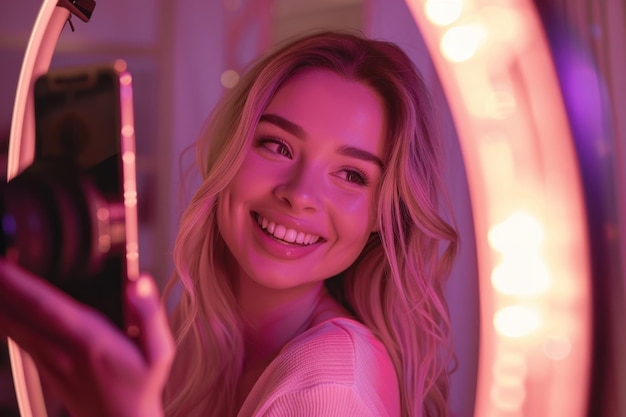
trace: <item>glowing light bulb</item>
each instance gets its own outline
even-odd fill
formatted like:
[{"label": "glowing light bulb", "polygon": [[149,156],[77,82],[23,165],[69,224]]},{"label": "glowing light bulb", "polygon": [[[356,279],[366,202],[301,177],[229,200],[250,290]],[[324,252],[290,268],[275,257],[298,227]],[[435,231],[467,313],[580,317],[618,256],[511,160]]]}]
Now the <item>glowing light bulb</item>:
[{"label": "glowing light bulb", "polygon": [[488,232],[488,241],[493,248],[502,254],[502,262],[493,268],[491,276],[491,281],[495,289],[504,294],[520,296],[536,295],[547,291],[551,283],[551,279],[548,267],[541,253],[541,244],[544,239],[544,232],[539,222],[532,216],[523,211],[517,211],[502,222],[493,226]]},{"label": "glowing light bulb", "polygon": [[130,74],[126,73],[127,74],[123,74],[120,78],[120,83],[123,85],[127,86],[131,84],[132,82],[132,77]]},{"label": "glowing light bulb", "polygon": [[149,279],[145,277],[140,277],[137,281],[136,283],[137,287],[137,294],[142,297],[147,297],[151,296],[154,292],[155,290],[154,286],[150,280],[151,279]]},{"label": "glowing light bulb", "polygon": [[[121,59],[117,59],[113,64],[115,71],[116,71],[120,73],[126,71],[127,67],[127,63],[123,60]],[[131,78],[130,74],[125,74],[122,78],[122,83],[125,83],[130,82]]]},{"label": "glowing light bulb", "polygon": [[504,258],[504,261],[493,269],[491,277],[491,281],[495,289],[504,294],[521,296],[536,295],[544,292],[548,290],[550,286],[550,276],[546,264],[539,256],[535,256],[521,252],[517,258]]},{"label": "glowing light bulb", "polygon": [[524,211],[521,210],[514,213],[502,222],[493,226],[488,233],[488,241],[493,248],[503,253],[512,253],[519,250],[536,248],[540,245],[544,238],[544,231],[540,224],[535,218]]},{"label": "glowing light bulb", "polygon": [[500,309],[494,316],[493,320],[495,331],[506,337],[513,338],[518,338],[526,336],[534,332],[541,326],[542,322],[541,316],[537,310],[528,307],[518,306],[510,306]]},{"label": "glowing light bulb", "polygon": [[124,203],[126,207],[135,207],[137,204],[137,195],[136,191],[128,191],[124,192]]},{"label": "glowing light bulb", "polygon": [[437,25],[443,26],[451,24],[460,17],[462,10],[462,0],[428,0],[425,5],[425,13],[427,18],[433,23]]},{"label": "glowing light bulb", "polygon": [[134,127],[131,125],[126,125],[122,128],[121,132],[124,137],[129,137],[133,135],[134,135]]},{"label": "glowing light bulb", "polygon": [[109,211],[107,207],[102,207],[97,210],[96,215],[99,221],[105,221],[109,219]]},{"label": "glowing light bulb", "polygon": [[122,159],[124,163],[131,163],[135,162],[135,157],[136,159],[135,153],[131,151],[126,151],[128,152],[124,152],[122,156]]},{"label": "glowing light bulb", "polygon": [[469,26],[460,26],[454,27],[448,30],[441,39],[440,48],[444,56],[449,60],[455,62],[463,62],[469,60],[477,51],[486,38],[487,34],[483,26],[479,25],[473,25]]}]

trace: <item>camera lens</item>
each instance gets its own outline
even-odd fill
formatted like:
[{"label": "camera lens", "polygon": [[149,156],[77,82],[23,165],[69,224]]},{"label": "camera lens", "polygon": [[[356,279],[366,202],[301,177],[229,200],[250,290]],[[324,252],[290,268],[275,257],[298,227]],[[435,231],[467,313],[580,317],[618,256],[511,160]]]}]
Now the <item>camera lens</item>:
[{"label": "camera lens", "polygon": [[99,197],[75,165],[67,160],[51,160],[45,162],[34,164],[4,186],[0,197],[1,221],[0,247],[1,255],[13,259],[21,266],[59,286],[67,285],[71,281],[90,274],[99,265],[99,260],[94,258],[93,242],[95,238],[93,225],[97,214],[93,210]]}]

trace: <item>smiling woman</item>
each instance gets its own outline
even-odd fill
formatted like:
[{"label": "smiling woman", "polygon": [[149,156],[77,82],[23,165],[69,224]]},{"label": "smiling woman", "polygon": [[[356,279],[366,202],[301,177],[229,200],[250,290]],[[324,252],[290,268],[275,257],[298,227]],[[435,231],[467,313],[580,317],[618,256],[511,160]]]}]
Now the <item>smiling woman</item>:
[{"label": "smiling woman", "polygon": [[[370,160],[382,160],[385,140],[383,106],[378,94],[360,83],[346,80],[330,71],[307,71],[289,79],[271,100],[254,135],[254,141],[240,169],[218,201],[217,220],[221,235],[242,269],[253,279],[263,279],[265,284],[285,288],[310,283],[317,283],[346,269],[359,255],[376,226],[374,198],[382,172],[380,166]],[[304,246],[296,242],[298,236],[310,235],[309,244]],[[253,226],[260,220],[267,222],[267,227],[261,229]],[[368,155],[365,160],[357,156]]]},{"label": "smiling woman", "polygon": [[174,251],[176,269],[165,291],[182,290],[170,321],[177,352],[172,359],[172,336],[164,321],[164,309],[158,307],[154,284],[146,276],[128,288],[127,307],[141,336],[134,343],[97,313],[8,262],[0,263],[0,328],[31,353],[43,377],[52,385],[73,416],[361,416],[442,417],[448,415],[448,372],[454,359],[449,341],[450,324],[443,289],[456,250],[457,234],[445,219],[440,201],[446,201],[440,175],[438,137],[433,133],[429,97],[421,77],[406,54],[395,45],[349,33],[325,32],[299,38],[272,50],[258,60],[217,105],[198,141],[198,161],[203,180],[181,220]]},{"label": "smiling woman", "polygon": [[227,94],[211,116],[198,148],[204,180],[182,219],[174,254],[178,270],[167,290],[181,282],[184,291],[172,321],[179,350],[166,391],[167,415],[349,415],[442,416],[447,414],[447,373],[452,354],[448,341],[449,322],[442,287],[456,249],[456,233],[440,216],[438,206],[441,195],[438,142],[431,132],[430,102],[422,81],[408,57],[394,45],[344,33],[324,33],[307,36],[272,50],[249,68],[237,86]]}]

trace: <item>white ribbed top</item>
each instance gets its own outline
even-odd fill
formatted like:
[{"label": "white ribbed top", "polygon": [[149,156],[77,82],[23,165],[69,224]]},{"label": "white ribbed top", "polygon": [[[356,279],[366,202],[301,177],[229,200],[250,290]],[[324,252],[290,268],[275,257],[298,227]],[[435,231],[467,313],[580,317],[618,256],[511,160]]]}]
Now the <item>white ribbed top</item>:
[{"label": "white ribbed top", "polygon": [[303,333],[287,344],[261,375],[247,397],[237,417],[296,417],[381,416],[396,417],[400,415],[399,391],[396,373],[385,347],[364,325],[347,318],[333,318],[317,325]]}]

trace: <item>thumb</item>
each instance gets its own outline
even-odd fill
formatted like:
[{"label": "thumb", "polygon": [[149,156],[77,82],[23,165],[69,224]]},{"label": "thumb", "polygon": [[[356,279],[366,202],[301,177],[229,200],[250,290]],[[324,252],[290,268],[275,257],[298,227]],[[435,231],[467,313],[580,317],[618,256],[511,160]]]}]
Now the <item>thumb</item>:
[{"label": "thumb", "polygon": [[127,320],[127,333],[135,343],[142,353],[147,366],[159,373],[164,373],[163,377],[167,376],[175,351],[173,339],[166,316],[165,310],[160,301],[158,289],[152,277],[144,274],[134,281],[128,284],[126,294],[127,292],[126,316]]}]

